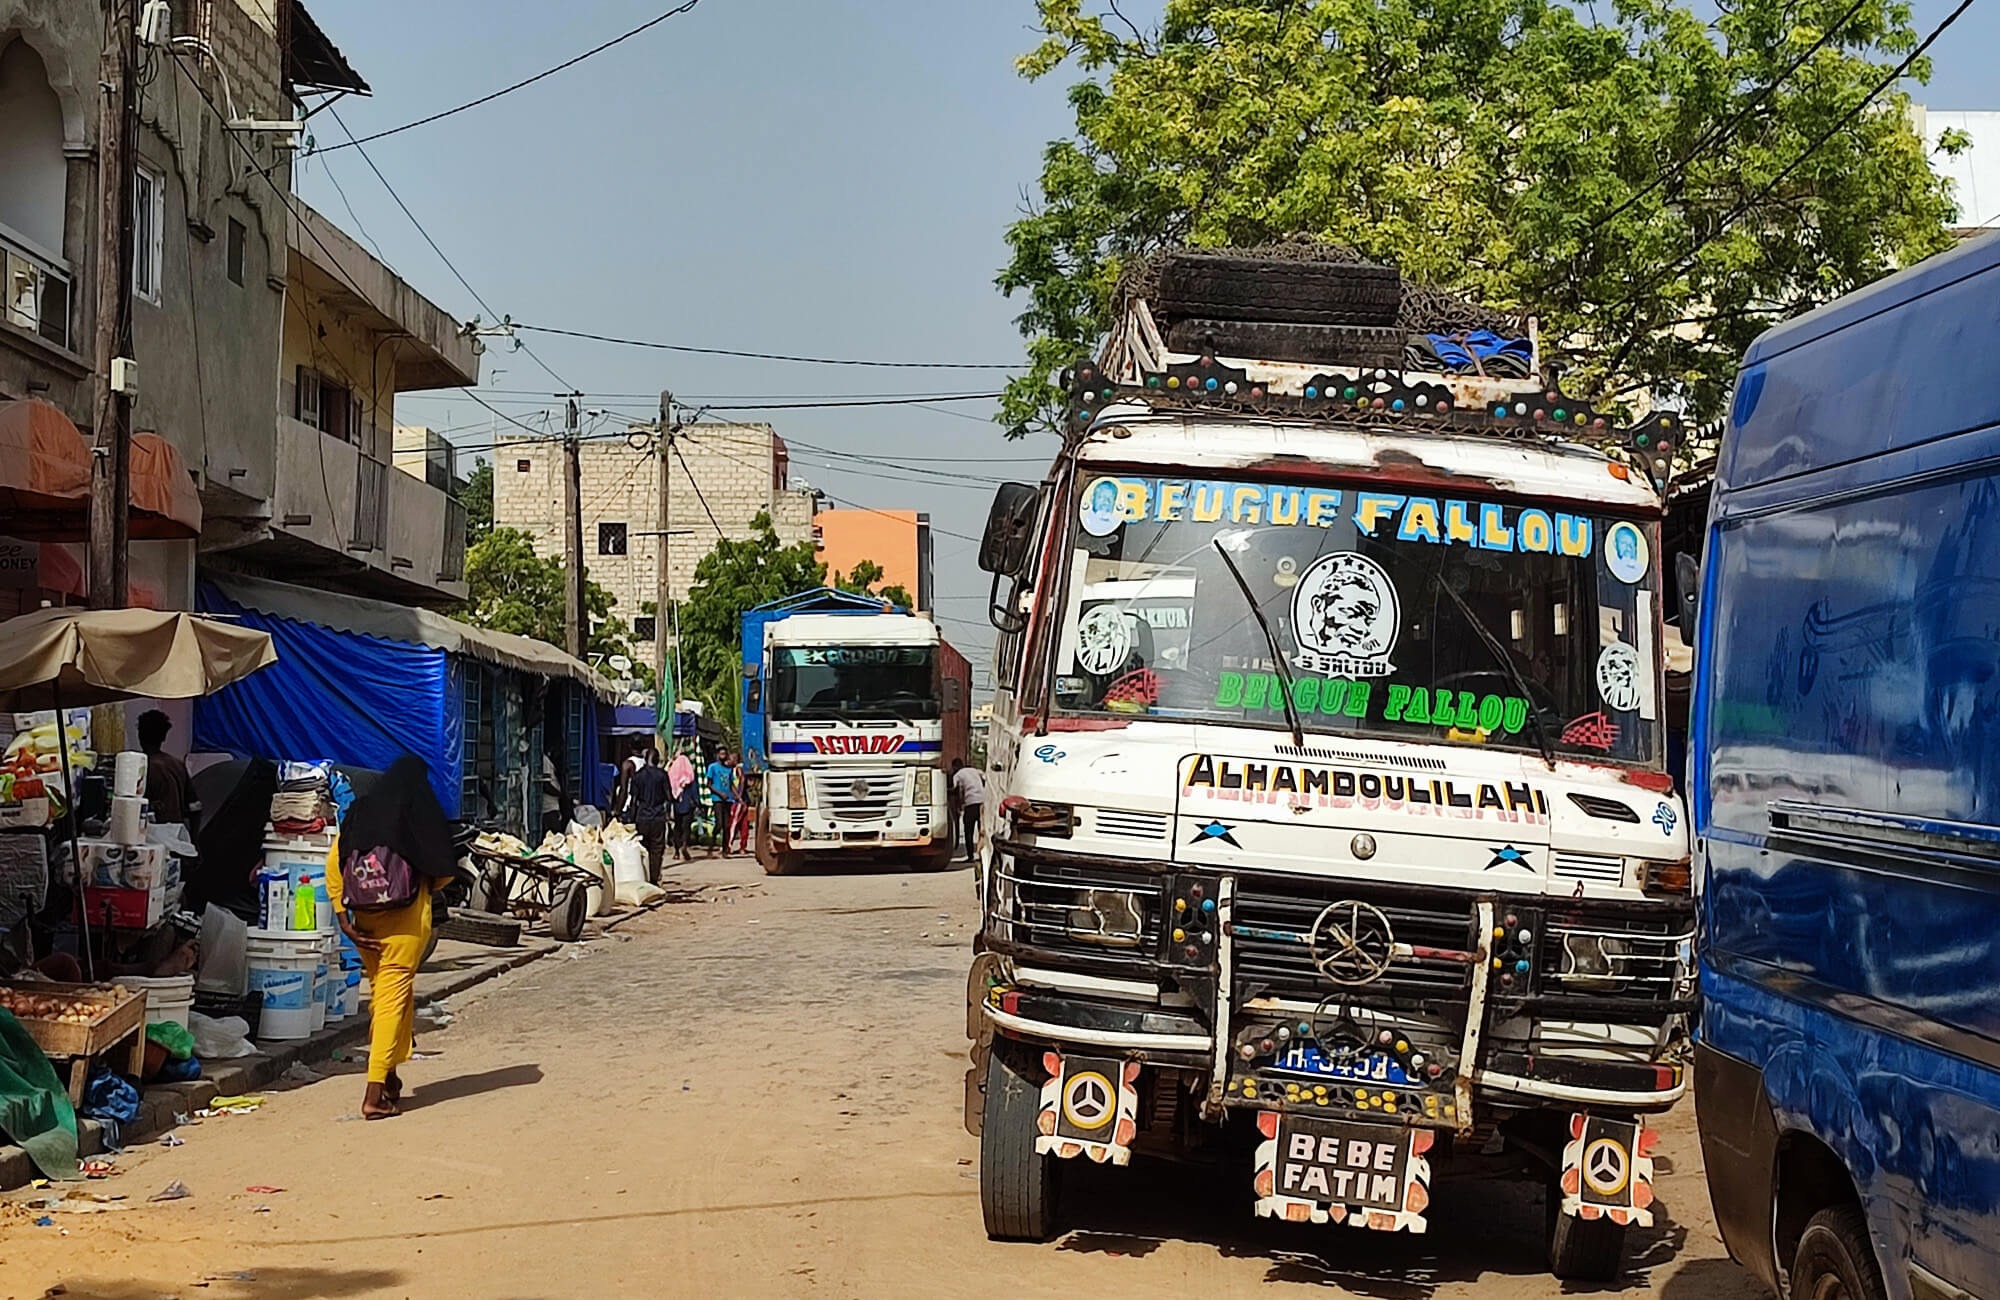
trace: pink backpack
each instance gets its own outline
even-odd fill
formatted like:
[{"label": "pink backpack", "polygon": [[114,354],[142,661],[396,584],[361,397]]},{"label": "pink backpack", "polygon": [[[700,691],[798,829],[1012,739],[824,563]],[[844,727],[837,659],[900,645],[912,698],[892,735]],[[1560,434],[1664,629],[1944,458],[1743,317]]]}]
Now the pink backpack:
[{"label": "pink backpack", "polygon": [[387,846],[378,846],[365,852],[350,852],[344,856],[342,866],[343,901],[346,907],[358,911],[390,910],[407,904],[418,895],[416,873],[406,860]]}]

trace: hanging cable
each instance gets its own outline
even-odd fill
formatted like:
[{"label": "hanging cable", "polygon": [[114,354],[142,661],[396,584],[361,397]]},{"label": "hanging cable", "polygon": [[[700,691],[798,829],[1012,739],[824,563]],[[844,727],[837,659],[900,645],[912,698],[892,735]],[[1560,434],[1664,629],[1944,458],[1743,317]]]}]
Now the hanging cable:
[{"label": "hanging cable", "polygon": [[846,359],[735,350],[649,341],[515,322],[517,329],[606,343],[672,352],[809,364],[880,368],[970,370],[1019,370],[1022,363],[964,363]]}]

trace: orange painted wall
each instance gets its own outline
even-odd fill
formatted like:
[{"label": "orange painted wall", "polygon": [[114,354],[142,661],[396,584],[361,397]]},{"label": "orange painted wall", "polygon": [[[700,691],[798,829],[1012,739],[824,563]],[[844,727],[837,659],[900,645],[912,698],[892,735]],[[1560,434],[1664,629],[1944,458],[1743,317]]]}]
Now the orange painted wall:
[{"label": "orange painted wall", "polygon": [[921,600],[918,511],[877,511],[850,509],[820,511],[814,517],[814,527],[821,544],[817,556],[827,565],[830,583],[835,576],[844,577],[861,561],[868,560],[881,567],[885,574],[878,586],[902,585],[915,600]]}]

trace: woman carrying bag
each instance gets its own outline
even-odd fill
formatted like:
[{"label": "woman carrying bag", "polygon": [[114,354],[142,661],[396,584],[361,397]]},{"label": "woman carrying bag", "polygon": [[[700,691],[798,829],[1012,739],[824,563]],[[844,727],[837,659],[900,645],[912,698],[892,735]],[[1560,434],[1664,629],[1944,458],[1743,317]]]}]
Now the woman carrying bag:
[{"label": "woman carrying bag", "polygon": [[371,985],[371,1045],[362,1116],[369,1121],[398,1115],[402,1084],[396,1068],[411,1057],[414,1027],[415,978],[432,934],[432,893],[448,884],[457,865],[449,824],[431,788],[426,764],[413,754],[397,759],[368,792],[355,800],[342,823],[327,862],[327,891],[341,930],[356,947]]}]

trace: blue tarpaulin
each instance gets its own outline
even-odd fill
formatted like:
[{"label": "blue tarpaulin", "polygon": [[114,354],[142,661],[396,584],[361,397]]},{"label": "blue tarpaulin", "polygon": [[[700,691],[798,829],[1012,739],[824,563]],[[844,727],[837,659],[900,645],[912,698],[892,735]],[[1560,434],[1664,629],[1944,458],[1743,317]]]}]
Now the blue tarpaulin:
[{"label": "blue tarpaulin", "polygon": [[449,817],[459,816],[462,767],[461,701],[451,689],[445,651],[269,615],[237,604],[210,583],[201,583],[197,598],[201,611],[220,614],[272,635],[279,661],[262,671],[194,702],[193,749],[270,758],[328,758],[343,764],[381,770],[405,753],[415,754],[428,765],[432,784]]}]

